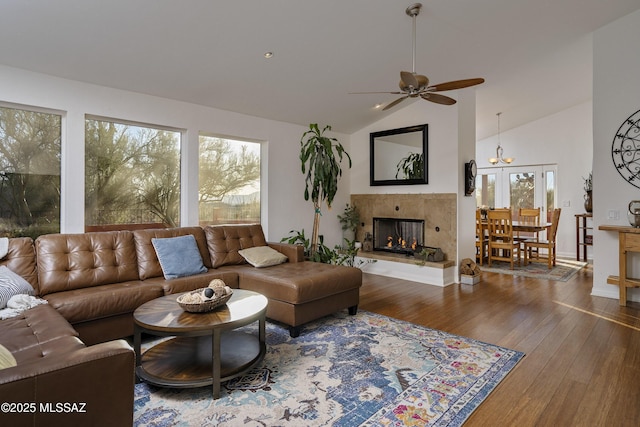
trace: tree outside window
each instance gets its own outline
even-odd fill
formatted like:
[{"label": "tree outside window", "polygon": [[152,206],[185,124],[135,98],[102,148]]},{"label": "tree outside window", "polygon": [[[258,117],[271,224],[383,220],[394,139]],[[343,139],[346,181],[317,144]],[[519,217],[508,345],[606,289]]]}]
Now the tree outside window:
[{"label": "tree outside window", "polygon": [[260,223],[260,143],[222,138],[204,135],[199,136],[199,222],[202,226],[206,225],[240,223]]},{"label": "tree outside window", "polygon": [[0,235],[12,237],[27,236],[34,238],[42,234],[59,232],[60,228],[61,166],[61,131],[62,115],[0,106]]},{"label": "tree outside window", "polygon": [[104,230],[116,228],[167,227],[178,227],[180,220],[180,153],[181,133],[176,130],[169,130],[117,122],[111,120],[90,118],[85,121],[85,229],[90,230]]}]

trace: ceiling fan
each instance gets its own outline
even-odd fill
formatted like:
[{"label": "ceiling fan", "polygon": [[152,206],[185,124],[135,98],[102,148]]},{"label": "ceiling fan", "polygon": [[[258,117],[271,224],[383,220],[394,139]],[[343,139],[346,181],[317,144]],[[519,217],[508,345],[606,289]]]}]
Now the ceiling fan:
[{"label": "ceiling fan", "polygon": [[435,92],[454,90],[468,87],[480,84],[484,82],[484,78],[474,78],[447,82],[429,86],[429,80],[425,75],[416,74],[415,69],[416,47],[416,17],[420,12],[422,5],[421,3],[416,3],[406,8],[406,14],[413,18],[413,65],[412,72],[404,71],[399,72],[401,79],[399,85],[400,91],[396,92],[352,92],[352,94],[372,94],[385,93],[397,95],[404,95],[399,98],[386,105],[383,110],[387,110],[395,106],[407,98],[413,98],[420,97],[425,100],[444,105],[452,105],[456,103],[456,100],[447,96],[436,93]]}]

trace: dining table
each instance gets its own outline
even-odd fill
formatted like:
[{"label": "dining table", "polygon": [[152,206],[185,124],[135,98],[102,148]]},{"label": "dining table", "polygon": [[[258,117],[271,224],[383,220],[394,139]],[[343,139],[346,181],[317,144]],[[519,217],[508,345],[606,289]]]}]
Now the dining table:
[{"label": "dining table", "polygon": [[[523,221],[512,221],[513,232],[533,232],[531,233],[540,232],[547,230],[551,227],[552,223],[550,222],[534,223]],[[482,231],[485,232],[488,228],[488,222],[485,218],[481,222]]]}]

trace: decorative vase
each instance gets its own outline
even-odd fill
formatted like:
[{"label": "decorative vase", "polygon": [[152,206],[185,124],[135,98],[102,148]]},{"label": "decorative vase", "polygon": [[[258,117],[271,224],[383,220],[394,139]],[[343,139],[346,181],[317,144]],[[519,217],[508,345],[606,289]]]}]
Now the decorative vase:
[{"label": "decorative vase", "polygon": [[585,199],[584,204],[585,210],[587,213],[591,213],[592,211],[592,191],[586,191],[586,193],[584,197]]}]

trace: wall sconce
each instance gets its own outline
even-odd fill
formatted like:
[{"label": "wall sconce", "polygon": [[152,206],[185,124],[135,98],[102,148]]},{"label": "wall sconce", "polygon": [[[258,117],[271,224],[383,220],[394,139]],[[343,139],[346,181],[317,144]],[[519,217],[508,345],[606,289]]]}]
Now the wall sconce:
[{"label": "wall sconce", "polygon": [[500,128],[500,118],[501,112],[497,113],[498,131],[498,145],[496,149],[496,157],[489,158],[488,160],[493,166],[499,163],[503,163],[508,164],[512,163],[515,159],[510,157],[504,158],[503,155],[503,148],[501,147]]}]

